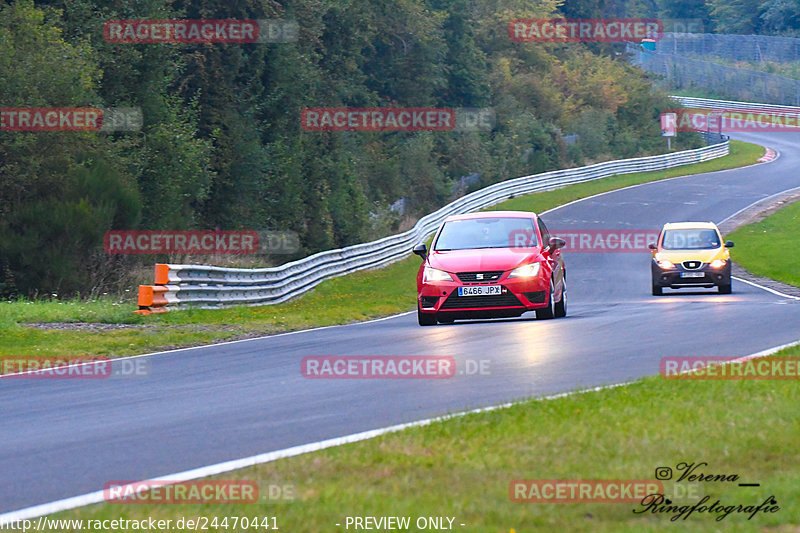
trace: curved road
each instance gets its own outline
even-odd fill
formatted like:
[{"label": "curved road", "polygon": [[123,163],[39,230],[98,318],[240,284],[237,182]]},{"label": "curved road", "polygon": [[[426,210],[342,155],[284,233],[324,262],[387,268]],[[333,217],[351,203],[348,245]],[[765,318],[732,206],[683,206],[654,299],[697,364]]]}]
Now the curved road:
[{"label": "curved road", "polygon": [[[538,322],[531,313],[518,319],[459,323],[419,329],[413,313],[372,322],[151,355],[149,377],[114,380],[0,380],[0,404],[3,410],[0,437],[0,513],[99,490],[109,481],[148,479],[220,462],[460,410],[590,386],[615,383],[658,373],[660,358],[675,355],[744,355],[796,340],[800,329],[800,303],[734,280],[734,294],[718,295],[715,290],[650,297],[648,254],[566,254],[569,284],[569,317]],[[543,217],[551,228],[659,228],[664,222],[699,219],[719,222],[757,200],[800,185],[800,156],[795,133],[737,136],[742,139],[776,148],[782,155],[776,162],[747,168],[669,180],[609,193],[553,210]],[[462,371],[466,360],[490,359],[488,375],[459,375],[449,380],[309,380],[300,375],[300,359],[306,355],[450,355]]]}]

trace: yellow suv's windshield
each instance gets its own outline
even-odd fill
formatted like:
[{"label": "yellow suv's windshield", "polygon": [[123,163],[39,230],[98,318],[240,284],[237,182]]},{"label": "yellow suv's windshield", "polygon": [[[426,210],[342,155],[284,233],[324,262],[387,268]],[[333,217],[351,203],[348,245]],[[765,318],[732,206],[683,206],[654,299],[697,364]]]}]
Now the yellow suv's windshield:
[{"label": "yellow suv's windshield", "polygon": [[688,250],[711,249],[719,248],[721,244],[721,240],[716,230],[712,229],[671,229],[665,231],[662,244],[662,248],[666,250]]}]

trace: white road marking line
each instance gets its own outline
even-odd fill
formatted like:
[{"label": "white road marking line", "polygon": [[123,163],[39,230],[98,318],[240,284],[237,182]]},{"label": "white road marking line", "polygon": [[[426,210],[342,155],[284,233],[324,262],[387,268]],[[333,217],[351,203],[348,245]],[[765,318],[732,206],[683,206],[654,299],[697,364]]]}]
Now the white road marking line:
[{"label": "white road marking line", "polygon": [[717,223],[717,225],[721,225],[733,218],[739,214],[749,209],[757,204],[785,194],[794,191],[800,190],[800,187],[796,187],[794,188],[785,190],[774,194],[756,201],[741,209]]},{"label": "white road marking line", "polygon": [[[445,421],[473,414],[493,411],[508,408],[523,401],[511,402],[386,427],[288,448],[244,458],[211,465],[147,480],[153,482],[168,481],[181,482],[215,475],[329,448],[371,439],[383,435],[400,431],[408,428],[425,426],[436,422]],[[86,494],[0,514],[0,527],[11,522],[28,519],[98,503],[104,502],[104,491],[100,490]],[[532,399],[541,401],[555,399],[583,393],[594,392],[626,385],[633,382],[625,382],[570,392],[560,393]]]},{"label": "white road marking line", "polygon": [[[215,475],[325,449],[371,439],[383,435],[400,431],[408,428],[425,426],[433,423],[462,417],[472,414],[489,412],[510,407],[530,400],[545,401],[616,388],[634,383],[634,381],[600,386],[511,402],[391,426],[306,444],[235,460],[228,461],[156,478],[148,481],[187,481]],[[104,491],[100,490],[82,495],[8,512],[0,515],[0,527],[11,522],[28,519],[98,503],[104,502]],[[800,345],[798,340],[741,357],[734,361],[744,361],[770,355],[787,348]]]},{"label": "white road marking line", "polygon": [[[173,354],[179,352],[211,347],[266,339],[270,338],[340,327],[355,326],[388,320],[414,313],[416,311],[409,311],[401,313],[367,321],[347,324],[338,324],[275,334],[231,341],[227,341],[190,347],[154,352],[123,357],[113,358],[115,360],[131,359],[156,355],[167,354]],[[591,199],[608,194],[655,183],[698,176],[704,174],[711,174],[742,169],[756,164],[704,173],[680,176],[658,180],[654,182],[646,182],[608,191],[572,201],[539,213],[540,215],[548,213],[579,202]],[[75,366],[81,366],[87,364],[97,364],[97,362],[85,362]],[[26,374],[34,371],[26,371],[18,374]]]},{"label": "white road marking line", "polygon": [[735,276],[731,277],[736,280],[756,287],[771,293],[782,297],[796,300],[800,300],[800,297],[795,296],[786,294],[776,290],[742,278]]},{"label": "white road marking line", "polygon": [[[285,449],[169,475],[158,478],[152,481],[183,481],[205,477],[323,449],[373,438],[382,435],[476,413],[486,412],[509,407],[520,402],[512,402],[484,408],[373,430]],[[37,517],[104,501],[102,490],[82,495],[22,509],[0,515],[0,524]],[[130,359],[232,344],[340,327],[367,324],[404,316],[414,312],[410,311],[372,320],[350,324],[333,325],[281,333],[259,337],[136,355],[117,359]],[[601,193],[572,201],[540,213],[545,214],[573,204],[605,195],[654,183],[697,176],[701,174],[693,174],[634,185]],[[621,383],[536,398],[536,400],[548,400],[623,386],[632,382]],[[786,347],[797,345],[799,341],[753,354],[742,359],[761,357],[772,354]],[[746,280],[736,277],[736,279],[783,297],[800,300],[800,298],[782,293]],[[739,167],[735,169],[727,169],[703,174],[710,174],[743,168]],[[85,362],[84,364],[96,364],[96,362]]]}]

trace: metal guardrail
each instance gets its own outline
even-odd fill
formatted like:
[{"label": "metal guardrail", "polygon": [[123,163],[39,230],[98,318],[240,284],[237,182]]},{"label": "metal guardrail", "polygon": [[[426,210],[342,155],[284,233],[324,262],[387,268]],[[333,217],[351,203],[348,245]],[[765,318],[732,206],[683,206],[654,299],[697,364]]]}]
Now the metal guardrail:
[{"label": "metal guardrail", "polygon": [[[795,117],[800,116],[800,107],[778,105],[753,102],[733,101],[677,96],[670,97],[685,108],[706,109],[716,109],[724,111],[734,111],[738,110],[745,111],[746,115],[760,113],[777,116],[790,116]],[[717,143],[729,137],[721,133],[707,132],[701,132],[707,143],[708,144]],[[763,158],[758,160],[759,162],[771,161],[775,156],[775,152],[767,147],[767,153]]]},{"label": "metal guardrail", "polygon": [[155,286],[140,286],[139,299],[139,313],[163,312],[168,307],[194,306],[205,308],[217,308],[233,305],[262,305],[280,303],[303,294],[325,280],[355,271],[381,267],[409,256],[412,247],[437,230],[446,217],[486,208],[513,197],[622,174],[667,169],[717,158],[729,154],[729,140],[715,145],[669,154],[606,162],[578,168],[558,170],[512,179],[492,185],[462,197],[420,219],[414,227],[406,232],[367,243],[322,252],[274,268],[247,269],[197,265],[156,264]]},{"label": "metal guardrail", "polygon": [[720,109],[733,110],[740,109],[755,112],[767,112],[771,111],[779,113],[800,113],[800,107],[782,105],[766,104],[753,102],[733,101],[700,98],[679,96],[671,96],[671,98],[686,108],[711,109]]}]

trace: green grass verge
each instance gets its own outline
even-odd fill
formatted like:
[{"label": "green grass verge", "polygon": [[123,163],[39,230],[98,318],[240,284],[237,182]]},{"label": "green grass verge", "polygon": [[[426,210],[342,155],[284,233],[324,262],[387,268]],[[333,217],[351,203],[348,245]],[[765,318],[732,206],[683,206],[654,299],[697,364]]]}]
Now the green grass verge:
[{"label": "green grass verge", "polygon": [[[651,376],[626,386],[551,400],[527,401],[506,409],[465,416],[356,443],[223,474],[217,480],[250,480],[261,484],[294,485],[295,498],[291,501],[250,504],[165,505],[105,503],[61,513],[56,518],[91,519],[259,516],[276,516],[280,530],[293,532],[344,531],[345,516],[455,516],[458,531],[482,532],[615,532],[708,532],[795,531],[800,523],[800,448],[796,445],[800,432],[800,389],[795,381],[676,381]],[[633,514],[639,503],[513,503],[509,497],[509,483],[516,479],[653,479],[656,467],[669,466],[675,471],[679,462],[708,462],[698,470],[705,474],[737,474],[738,482],[664,482],[665,492],[678,505],[692,505],[706,495],[727,505],[758,505],[773,494],[781,510],[773,514],[759,514],[748,522],[747,515],[733,514],[717,523],[718,514],[696,513],[685,520],[670,521],[671,514]],[[793,347],[779,355],[800,356],[800,347]],[[739,487],[737,483],[761,483],[757,488]]]},{"label": "green grass verge", "polygon": [[[62,301],[52,300],[0,302],[0,356],[12,357],[33,355],[75,357],[94,355],[114,357],[239,338],[363,320],[413,310],[415,305],[415,275],[419,265],[418,257],[411,257],[379,270],[359,272],[323,282],[311,292],[293,301],[273,306],[239,307],[220,310],[190,310],[143,317],[133,314],[134,304],[107,299],[88,301]],[[731,155],[702,163],[663,171],[621,175],[512,199],[498,205],[493,209],[523,210],[540,212],[577,199],[631,185],[673,177],[739,167],[754,163],[764,152],[758,145],[731,141]],[[126,328],[96,329],[45,329],[30,327],[30,323],[49,323],[53,322],[123,324]]]},{"label": "green grass verge", "polygon": [[800,233],[800,201],[783,208],[759,222],[741,227],[725,238],[735,241],[736,247],[731,250],[732,259],[753,274],[800,287],[800,271],[797,266],[800,262],[800,251],[797,244]]}]

